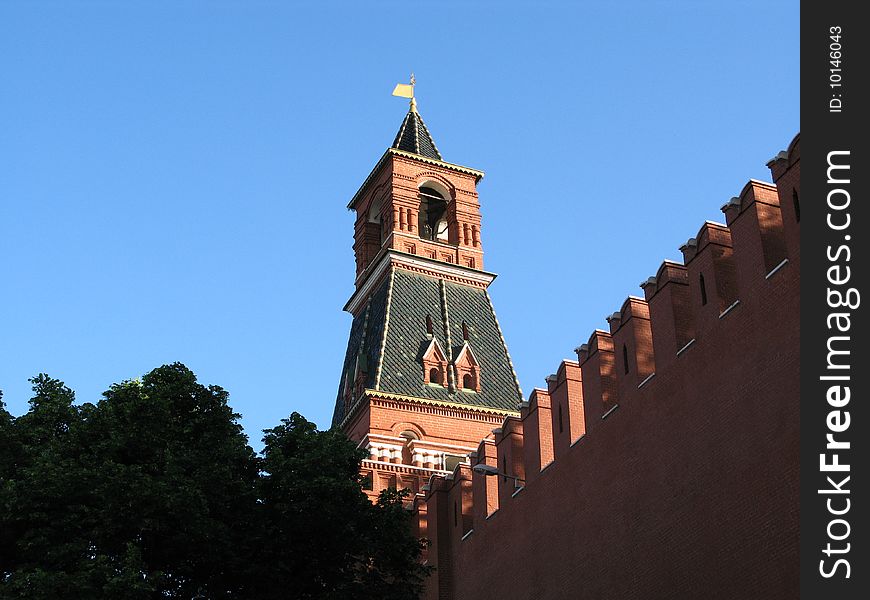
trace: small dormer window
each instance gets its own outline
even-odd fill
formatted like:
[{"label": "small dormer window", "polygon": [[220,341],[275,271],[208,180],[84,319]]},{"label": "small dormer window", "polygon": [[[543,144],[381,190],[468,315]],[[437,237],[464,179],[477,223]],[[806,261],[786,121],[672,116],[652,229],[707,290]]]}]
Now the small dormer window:
[{"label": "small dormer window", "polygon": [[420,188],[420,206],[418,215],[419,221],[419,233],[421,238],[428,240],[446,242],[448,238],[447,209],[447,201],[442,194],[433,188],[424,186]]},{"label": "small dormer window", "polygon": [[480,367],[476,358],[467,341],[466,340],[454,360],[454,365],[456,372],[456,377],[457,384],[461,383],[461,390],[467,392],[481,392],[480,379]]},{"label": "small dormer window", "polygon": [[447,379],[447,361],[446,356],[437,339],[432,338],[422,355],[421,359],[423,370],[423,379],[425,384],[445,386]]}]

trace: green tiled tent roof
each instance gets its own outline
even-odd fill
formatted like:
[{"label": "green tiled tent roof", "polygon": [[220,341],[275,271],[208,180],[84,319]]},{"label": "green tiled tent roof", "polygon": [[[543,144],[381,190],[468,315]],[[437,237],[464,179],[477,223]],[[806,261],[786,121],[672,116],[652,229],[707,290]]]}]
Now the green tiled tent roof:
[{"label": "green tiled tent roof", "polygon": [[[333,424],[338,424],[344,419],[343,385],[348,376],[352,382],[355,374],[358,356],[367,356],[367,388],[382,392],[439,401],[513,411],[522,396],[487,290],[452,283],[395,268],[371,296],[365,309],[354,319],[335,406]],[[467,323],[468,342],[480,367],[480,392],[462,391],[459,385],[453,393],[447,387],[424,384],[421,357],[429,342],[426,326],[427,315],[431,318],[434,336],[452,360],[464,343],[462,323]]]}]

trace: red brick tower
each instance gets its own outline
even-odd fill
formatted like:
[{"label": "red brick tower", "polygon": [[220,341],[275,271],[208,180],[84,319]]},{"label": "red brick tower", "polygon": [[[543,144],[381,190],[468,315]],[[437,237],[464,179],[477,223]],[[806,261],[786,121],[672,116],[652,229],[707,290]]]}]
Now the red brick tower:
[{"label": "red brick tower", "polygon": [[487,289],[496,276],[484,270],[477,185],[484,173],[443,160],[413,101],[395,139],[347,206],[355,212],[356,291],[344,307],[354,318],[332,421],[371,452],[362,469],[371,476],[370,497],[388,486],[417,490],[434,474],[446,475],[509,415],[516,415],[522,395]]}]

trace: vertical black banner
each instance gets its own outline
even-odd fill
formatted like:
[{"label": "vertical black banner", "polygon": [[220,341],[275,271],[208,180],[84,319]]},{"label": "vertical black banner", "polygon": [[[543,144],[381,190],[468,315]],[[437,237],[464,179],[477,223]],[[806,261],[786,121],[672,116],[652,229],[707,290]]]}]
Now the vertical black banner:
[{"label": "vertical black banner", "polygon": [[870,23],[858,15],[862,3],[812,1],[801,3],[801,125],[802,155],[800,207],[803,215],[801,287],[801,593],[803,598],[828,598],[840,600],[870,597],[867,520],[869,475],[866,465],[870,449],[867,402],[870,367],[865,348],[870,341],[866,326],[870,291],[865,284],[868,265],[867,238],[870,234],[867,181],[870,176],[866,133],[870,107],[865,89],[868,67],[867,39],[870,34]]}]

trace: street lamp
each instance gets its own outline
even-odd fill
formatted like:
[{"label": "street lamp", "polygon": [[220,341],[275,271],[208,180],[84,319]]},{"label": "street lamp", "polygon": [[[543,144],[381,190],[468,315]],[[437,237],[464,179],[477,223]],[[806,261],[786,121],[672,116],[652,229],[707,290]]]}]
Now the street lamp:
[{"label": "street lamp", "polygon": [[472,468],[473,472],[486,476],[500,476],[513,479],[515,483],[515,489],[517,490],[523,487],[525,481],[519,477],[498,471],[496,467],[482,463],[479,463]]}]

